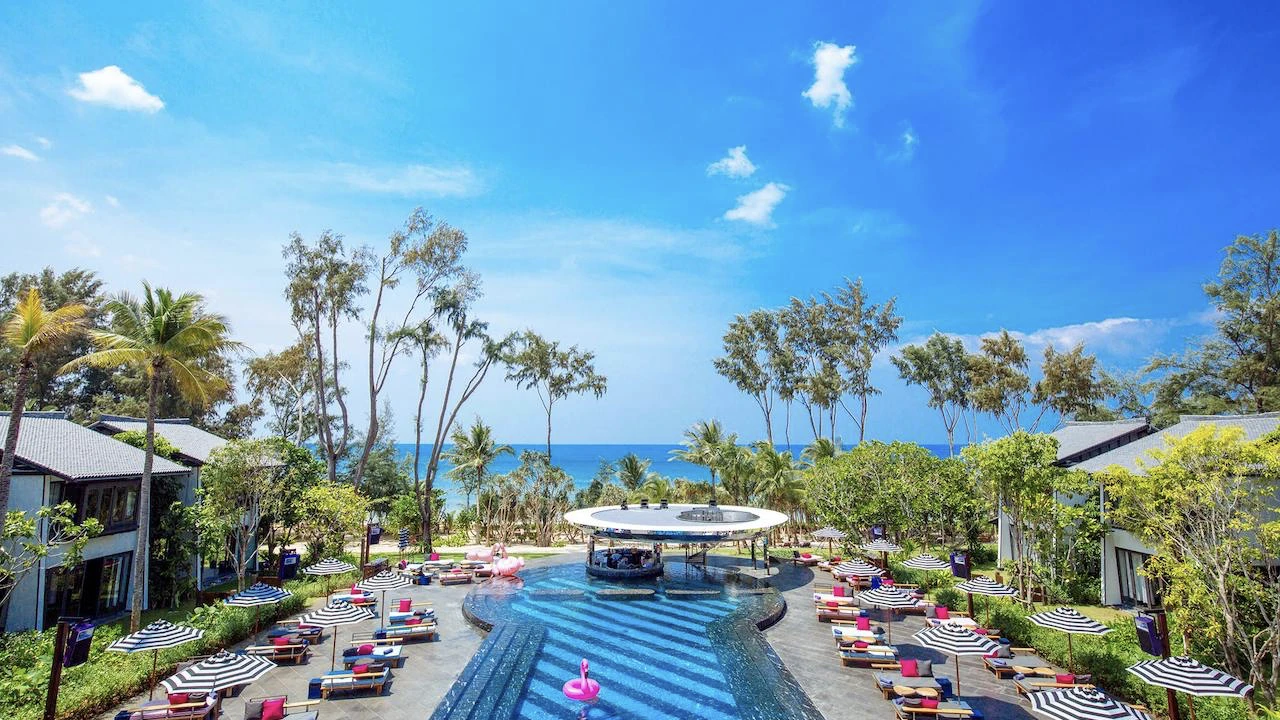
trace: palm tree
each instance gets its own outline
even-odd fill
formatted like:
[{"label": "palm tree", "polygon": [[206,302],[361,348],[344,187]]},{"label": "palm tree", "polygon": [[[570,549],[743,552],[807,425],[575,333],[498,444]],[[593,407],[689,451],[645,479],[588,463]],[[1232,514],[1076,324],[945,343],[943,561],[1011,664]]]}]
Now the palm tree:
[{"label": "palm tree", "polygon": [[470,428],[464,432],[460,426],[455,427],[450,439],[454,447],[443,455],[454,467],[446,474],[465,489],[467,508],[470,508],[470,496],[472,492],[478,492],[484,485],[487,478],[486,471],[501,455],[515,455],[512,446],[505,444],[499,445],[494,440],[491,427],[485,424],[477,417]]},{"label": "palm tree", "polygon": [[132,570],[131,632],[136,632],[140,624],[150,527],[151,479],[155,454],[155,423],[159,394],[163,383],[168,379],[184,399],[195,405],[205,404],[212,395],[225,390],[229,381],[204,368],[203,363],[242,346],[229,338],[229,322],[222,316],[206,312],[201,294],[186,293],[176,296],[166,288],[153,288],[144,281],[141,300],[124,292],[109,301],[104,308],[112,317],[112,331],[91,331],[96,351],[67,363],[64,372],[85,365],[102,368],[129,366],[142,371],[147,379],[147,407],[144,462],[137,507],[138,527]]},{"label": "palm tree", "polygon": [[713,501],[718,470],[722,462],[724,451],[727,446],[736,446],[737,434],[726,435],[720,423],[713,419],[708,421],[700,421],[684,433],[684,448],[670,451],[671,459],[707,467],[711,473],[712,495]]},{"label": "palm tree", "polygon": [[790,517],[795,510],[802,506],[804,495],[804,486],[794,460],[790,451],[778,452],[774,446],[766,442],[760,442],[755,445],[756,451],[755,455],[757,479],[756,494],[759,502],[763,505],[785,513]]},{"label": "palm tree", "polygon": [[754,492],[757,484],[755,457],[749,448],[731,444],[723,446],[719,466],[722,488],[734,504],[746,504]]},{"label": "palm tree", "polygon": [[802,451],[801,456],[805,463],[811,467],[818,465],[821,461],[833,458],[839,453],[839,449],[831,439],[821,437],[815,439],[811,444]]},{"label": "palm tree", "polygon": [[645,482],[649,475],[650,460],[641,458],[632,452],[619,459],[617,467],[617,475],[621,484],[630,491],[636,490]]},{"label": "palm tree", "polygon": [[674,489],[671,483],[666,477],[654,473],[649,475],[645,482],[639,486],[638,491],[642,498],[654,501],[671,500],[674,493]]},{"label": "palm tree", "polygon": [[32,286],[26,296],[16,306],[0,332],[4,342],[20,352],[11,409],[0,467],[0,537],[3,537],[8,508],[12,470],[28,386],[34,369],[36,357],[54,347],[72,335],[83,331],[88,307],[82,304],[70,304],[49,312],[44,307],[38,290]]}]

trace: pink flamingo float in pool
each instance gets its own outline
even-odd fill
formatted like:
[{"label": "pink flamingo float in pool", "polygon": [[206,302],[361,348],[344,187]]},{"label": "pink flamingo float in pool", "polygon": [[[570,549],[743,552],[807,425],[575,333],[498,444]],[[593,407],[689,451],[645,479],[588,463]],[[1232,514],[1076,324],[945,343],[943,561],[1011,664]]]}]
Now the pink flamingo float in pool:
[{"label": "pink flamingo float in pool", "polygon": [[580,665],[580,677],[566,681],[563,686],[563,692],[569,699],[580,701],[590,701],[595,699],[600,691],[600,684],[596,681],[588,678],[589,665],[587,660],[583,658]]}]

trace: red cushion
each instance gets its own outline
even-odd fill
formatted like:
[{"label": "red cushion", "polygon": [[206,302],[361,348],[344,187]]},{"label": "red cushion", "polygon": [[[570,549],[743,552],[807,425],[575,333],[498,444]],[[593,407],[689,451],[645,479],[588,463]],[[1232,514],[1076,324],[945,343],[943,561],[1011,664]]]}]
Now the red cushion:
[{"label": "red cushion", "polygon": [[170,693],[167,697],[168,703],[172,705],[179,705],[189,703],[189,693]]},{"label": "red cushion", "polygon": [[894,584],[894,580],[891,578],[886,578],[882,580],[882,584],[889,586],[891,586]]},{"label": "red cushion", "polygon": [[812,554],[805,552],[807,553],[802,553],[801,556],[802,558],[807,559],[812,558]]},{"label": "red cushion", "polygon": [[261,720],[282,720],[285,716],[284,705],[287,699],[283,698],[268,699],[263,701]]},{"label": "red cushion", "polygon": [[410,612],[412,603],[410,599],[401,599],[399,602],[399,612]]},{"label": "red cushion", "polygon": [[984,658],[997,658],[998,656],[998,652],[994,651],[990,653],[988,653],[983,655]]},{"label": "red cushion", "polygon": [[422,623],[422,618],[418,617],[413,617],[406,620],[405,625],[418,625]]},{"label": "red cushion", "polygon": [[288,637],[283,636],[281,637],[277,637],[272,639],[272,644],[276,646],[286,646],[290,644]]},{"label": "red cushion", "polygon": [[1057,684],[1074,684],[1075,680],[1074,675],[1070,674],[1059,674],[1054,677]]},{"label": "red cushion", "polygon": [[836,556],[831,558],[831,562],[835,563],[839,563],[843,559],[839,556]]},{"label": "red cushion", "polygon": [[921,708],[936,709],[939,707],[939,700],[931,698],[921,698]]},{"label": "red cushion", "polygon": [[437,561],[441,558],[440,557],[438,553],[431,553],[429,557],[430,562],[431,561]]},{"label": "red cushion", "polygon": [[868,648],[868,643],[861,641],[856,641],[853,643],[853,647],[860,650]]},{"label": "red cushion", "polygon": [[368,655],[374,652],[375,646],[372,644],[361,644],[357,649],[357,655]]},{"label": "red cushion", "polygon": [[359,674],[367,672],[369,668],[368,664],[355,664],[352,669],[354,674]]},{"label": "red cushion", "polygon": [[901,660],[900,663],[901,668],[900,672],[903,677],[919,677],[917,660],[912,659],[907,660]]},{"label": "red cushion", "polygon": [[856,620],[856,629],[863,631],[870,631],[870,621],[868,617],[858,617]]},{"label": "red cushion", "polygon": [[833,588],[833,592],[834,596],[839,597],[845,597],[844,586],[840,585],[835,585]]},{"label": "red cushion", "polygon": [[949,610],[944,606],[939,606],[935,609],[937,619],[942,620],[947,620],[950,618],[949,614]]},{"label": "red cushion", "polygon": [[359,587],[355,584],[353,584],[350,589],[350,594],[355,595],[363,594]]}]

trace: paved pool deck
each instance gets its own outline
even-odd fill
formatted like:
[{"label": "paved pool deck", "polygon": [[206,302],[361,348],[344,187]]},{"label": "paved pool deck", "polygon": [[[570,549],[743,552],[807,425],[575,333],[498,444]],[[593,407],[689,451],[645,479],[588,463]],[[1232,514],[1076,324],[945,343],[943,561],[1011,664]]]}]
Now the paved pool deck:
[{"label": "paved pool deck", "polygon": [[[439,623],[440,641],[405,643],[405,667],[392,670],[392,678],[382,696],[341,696],[319,703],[320,719],[427,720],[486,636],[462,616],[461,604],[473,585],[440,586],[435,584],[388,592],[387,598],[411,597],[415,602],[432,601]],[[872,670],[843,667],[839,661],[829,624],[817,622],[812,607],[813,583],[830,584],[828,573],[785,563],[771,567],[769,581],[787,600],[787,612],[779,622],[764,632],[772,647],[826,718],[893,718],[893,707],[874,686]],[[294,701],[305,699],[309,680],[324,673],[333,647],[334,633],[328,630],[308,661],[298,665],[281,665],[237,695],[223,700],[223,720],[242,720],[244,701],[250,698],[283,695]],[[962,696],[992,720],[1032,720],[1028,702],[1019,698],[1011,680],[997,680],[983,668],[980,657],[960,659]],[[893,624],[893,638],[905,657],[934,660],[936,674],[954,679],[955,659],[916,644],[911,635],[925,626],[920,616],[898,616]],[[352,633],[377,629],[378,619],[337,629],[338,649],[347,647]],[[585,556],[577,553],[531,559],[528,568],[584,561]],[[711,555],[710,564],[726,568],[751,566],[748,559]],[[144,694],[99,717],[108,720],[121,708],[136,708],[147,699]]]}]

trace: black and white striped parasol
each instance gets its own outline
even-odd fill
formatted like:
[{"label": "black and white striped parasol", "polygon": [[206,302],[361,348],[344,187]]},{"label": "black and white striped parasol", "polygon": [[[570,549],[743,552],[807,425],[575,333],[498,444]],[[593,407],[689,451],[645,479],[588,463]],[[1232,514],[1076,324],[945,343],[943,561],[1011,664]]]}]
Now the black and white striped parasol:
[{"label": "black and white striped parasol", "polygon": [[1069,607],[1060,607],[1054,610],[1037,613],[1027,617],[1029,621],[1038,626],[1056,630],[1067,633],[1069,659],[1068,668],[1069,672],[1074,672],[1072,634],[1083,634],[1100,636],[1112,632],[1111,628],[1092,619]]},{"label": "black and white striped parasol", "polygon": [[[916,607],[920,601],[915,597],[896,588],[882,586],[882,587],[860,593],[858,597],[859,604],[865,603],[877,607],[889,609],[892,613],[898,609]],[[888,643],[892,646],[892,615],[888,623]]]},{"label": "black and white striped parasol", "polygon": [[956,694],[960,695],[960,677],[959,656],[984,655],[994,652],[1000,646],[987,637],[962,626],[945,623],[916,632],[914,636],[922,645],[956,656]]},{"label": "black and white striped parasol", "polygon": [[1054,720],[1152,720],[1150,715],[1118,701],[1097,689],[1087,688],[1058,689],[1029,693],[1032,711]]},{"label": "black and white striped parasol", "polygon": [[930,554],[920,554],[903,562],[903,566],[918,570],[933,571],[950,570],[951,566],[949,562],[944,561]]},{"label": "black and white striped parasol", "polygon": [[[344,600],[332,600],[323,608],[307,613],[300,617],[298,621],[300,625],[309,625],[330,628],[358,623],[373,618],[373,614],[368,610],[354,605]],[[337,634],[335,630],[333,640],[333,648],[331,662],[331,671],[336,665]]]},{"label": "black and white striped parasol", "polygon": [[191,666],[162,681],[162,685],[169,693],[188,692],[211,692],[247,684],[260,678],[277,665],[264,657],[252,655],[243,655],[222,651]]},{"label": "black and white striped parasol", "polygon": [[354,565],[334,558],[327,558],[319,562],[303,569],[303,573],[320,576],[341,574],[353,571],[357,568]]},{"label": "black and white striped parasol", "polygon": [[224,603],[229,606],[250,607],[275,604],[291,596],[291,591],[260,583],[255,584],[225,599]]},{"label": "black and white striped parasol", "polygon": [[148,677],[149,699],[154,695],[154,678],[158,660],[158,651],[202,638],[204,634],[203,630],[186,626],[176,625],[165,620],[157,620],[135,633],[122,637],[108,646],[107,651],[130,653],[149,651],[153,651],[153,664],[151,673]]}]

